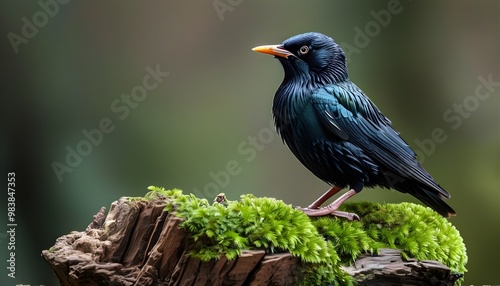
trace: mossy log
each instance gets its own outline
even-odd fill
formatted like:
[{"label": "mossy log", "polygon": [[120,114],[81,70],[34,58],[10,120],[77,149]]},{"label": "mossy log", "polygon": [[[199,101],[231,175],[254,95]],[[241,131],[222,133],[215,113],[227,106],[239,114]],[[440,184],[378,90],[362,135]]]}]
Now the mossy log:
[{"label": "mossy log", "polygon": [[[236,252],[220,247],[223,243],[210,241],[210,236],[195,233],[189,223],[192,219],[189,214],[197,210],[196,203],[202,208],[208,208],[202,200],[177,193],[158,192],[156,188],[154,194],[141,198],[123,197],[112,203],[108,214],[104,206],[95,216],[85,231],[78,232],[74,231],[57,239],[55,245],[41,253],[63,285],[315,285],[454,285],[462,274],[437,261],[421,260],[405,257],[405,250],[385,248],[382,242],[376,248],[349,257],[354,263],[345,262],[342,255],[328,252],[317,252],[321,259],[315,259],[304,249],[283,247],[280,243],[249,243],[251,235],[240,244],[234,242],[228,245],[236,247]],[[230,208],[230,203],[224,198],[218,197],[213,205],[220,210]],[[334,264],[338,264],[339,272],[333,271],[336,276],[332,279],[332,268],[319,267],[321,263]],[[301,217],[309,218],[279,201],[284,206]],[[249,202],[258,205],[263,202],[251,197]],[[458,258],[465,264],[467,256]],[[232,230],[223,230],[230,233],[231,237],[235,237]],[[204,248],[211,248],[207,257]],[[323,256],[334,257],[323,261]],[[323,241],[324,235],[316,235]],[[325,228],[324,221],[319,228]],[[216,258],[213,251],[218,251]],[[338,218],[327,218],[333,221]],[[325,278],[331,280],[325,283]],[[281,211],[276,209],[272,213]]]}]

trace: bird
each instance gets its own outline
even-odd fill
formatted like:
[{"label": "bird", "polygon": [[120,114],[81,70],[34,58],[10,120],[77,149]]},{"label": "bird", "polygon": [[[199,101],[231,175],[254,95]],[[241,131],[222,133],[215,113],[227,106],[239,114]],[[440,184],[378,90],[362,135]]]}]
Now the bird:
[{"label": "bird", "polygon": [[[280,44],[259,46],[251,49],[256,52],[273,55],[282,64],[284,71],[284,79],[274,95],[272,110],[276,131],[294,155],[311,173],[332,187],[306,208],[300,208],[303,212],[312,217],[330,215],[351,220],[360,220],[357,214],[340,211],[339,207],[347,200],[357,194],[364,188],[380,187],[394,190],[412,195],[441,215],[447,218],[457,214],[444,200],[451,197],[418,162],[416,154],[393,127],[391,122],[359,88],[349,79],[345,52],[331,37],[317,32],[309,32],[290,37]],[[349,190],[326,206],[321,207],[327,200],[347,186]]]}]

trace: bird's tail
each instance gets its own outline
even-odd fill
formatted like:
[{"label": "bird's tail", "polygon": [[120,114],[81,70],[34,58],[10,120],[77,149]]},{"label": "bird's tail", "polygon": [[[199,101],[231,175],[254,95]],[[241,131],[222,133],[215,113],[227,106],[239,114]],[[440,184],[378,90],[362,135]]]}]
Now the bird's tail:
[{"label": "bird's tail", "polygon": [[444,201],[445,197],[441,194],[441,190],[436,190],[420,183],[413,182],[411,185],[406,185],[405,192],[409,193],[437,212],[444,217],[448,217],[455,216],[456,212],[446,203]]}]

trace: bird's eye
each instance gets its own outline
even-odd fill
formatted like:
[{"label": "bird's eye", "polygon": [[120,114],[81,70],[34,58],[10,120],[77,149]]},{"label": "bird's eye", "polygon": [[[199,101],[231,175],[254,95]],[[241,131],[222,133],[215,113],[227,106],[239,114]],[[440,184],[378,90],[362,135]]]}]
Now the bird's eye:
[{"label": "bird's eye", "polygon": [[302,55],[304,55],[308,53],[309,51],[309,47],[305,45],[303,46],[299,49],[299,53]]}]

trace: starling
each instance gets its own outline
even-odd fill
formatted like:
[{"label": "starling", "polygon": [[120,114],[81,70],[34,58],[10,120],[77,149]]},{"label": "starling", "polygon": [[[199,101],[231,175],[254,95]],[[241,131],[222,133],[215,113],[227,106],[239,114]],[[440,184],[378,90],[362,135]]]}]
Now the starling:
[{"label": "starling", "polygon": [[[252,51],[273,55],[280,61],[284,70],[284,78],[275,95],[272,110],[276,128],[285,143],[300,162],[316,176],[332,186],[329,190],[306,208],[301,209],[310,216],[332,215],[349,219],[359,219],[356,214],[339,211],[339,206],[364,188],[377,186],[411,194],[443,216],[448,217],[455,215],[455,211],[442,200],[451,195],[437,184],[431,176],[418,162],[415,153],[393,128],[389,119],[385,117],[369,98],[348,77],[345,54],[341,48],[331,37],[315,32],[311,32],[294,36],[277,45],[257,46]],[[329,205],[321,207],[324,202],[345,187],[350,189]]]}]

